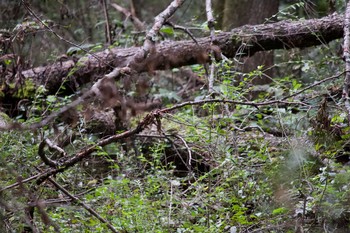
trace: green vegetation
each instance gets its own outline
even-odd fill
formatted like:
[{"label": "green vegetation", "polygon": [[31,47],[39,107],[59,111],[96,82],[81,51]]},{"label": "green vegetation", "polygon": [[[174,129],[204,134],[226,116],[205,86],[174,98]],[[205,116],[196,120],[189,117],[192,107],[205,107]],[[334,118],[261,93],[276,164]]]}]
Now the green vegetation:
[{"label": "green vegetation", "polygon": [[[110,232],[108,225],[89,212],[87,206],[109,223],[119,232],[214,232],[342,232],[350,231],[349,183],[350,179],[350,131],[347,113],[341,96],[343,81],[341,74],[329,81],[318,82],[342,72],[344,66],[343,61],[335,52],[342,41],[334,41],[330,44],[302,50],[274,51],[274,67],[257,66],[255,70],[247,72],[240,70],[240,58],[215,62],[215,78],[214,93],[209,93],[206,87],[206,67],[199,65],[130,77],[131,83],[124,79],[118,80],[117,85],[121,90],[119,94],[133,99],[132,104],[156,100],[163,102],[161,108],[171,107],[179,103],[212,99],[237,101],[233,104],[222,101],[185,106],[169,112],[163,112],[140,133],[101,146],[99,143],[110,136],[136,128],[149,112],[147,108],[104,108],[104,104],[96,100],[81,104],[40,128],[32,130],[2,130],[0,136],[0,232],[35,232]],[[28,126],[41,121],[52,113],[59,111],[81,95],[80,89],[89,89],[88,85],[69,93],[64,83],[56,93],[48,93],[44,86],[37,88],[31,80],[25,80],[22,84],[13,82],[9,86],[16,91],[13,97],[20,99],[13,108],[0,107],[0,126],[5,127],[9,122],[16,121]],[[101,37],[96,35],[97,41],[66,49],[67,54],[88,59],[85,49],[96,51],[102,49]],[[135,37],[129,24],[110,48],[118,46],[129,46]],[[299,8],[304,6],[304,1],[298,1],[276,15],[283,18],[301,17]],[[83,153],[92,146],[96,146],[94,151],[72,166],[61,165],[68,159]],[[189,35],[169,26],[161,30],[164,37],[185,38]],[[43,163],[40,153],[42,143],[46,143],[42,149],[46,157],[58,162],[57,166],[49,167]],[[264,78],[269,69],[274,69],[271,82],[255,86],[255,80]],[[33,177],[55,169],[63,169],[43,182]],[[78,62],[67,76],[72,76],[85,66]],[[204,23],[200,17],[192,20],[195,26]],[[0,98],[5,96],[5,89],[1,83]],[[41,27],[31,21],[30,26],[37,30]],[[325,1],[320,1],[322,11],[324,15]],[[95,23],[98,30],[104,22]],[[66,189],[76,200],[65,194]],[[345,4],[335,6],[341,10]],[[54,146],[44,140],[49,138]],[[269,105],[258,105],[270,101]],[[56,186],[56,181],[63,189]],[[32,223],[28,216],[33,216]]]}]

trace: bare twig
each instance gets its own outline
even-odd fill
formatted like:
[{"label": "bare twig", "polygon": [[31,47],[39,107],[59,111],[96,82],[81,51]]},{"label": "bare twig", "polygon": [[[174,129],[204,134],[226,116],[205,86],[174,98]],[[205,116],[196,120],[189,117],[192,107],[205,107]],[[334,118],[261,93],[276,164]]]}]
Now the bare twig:
[{"label": "bare twig", "polygon": [[[41,200],[41,203],[46,206],[52,206],[56,204],[60,204],[63,203],[70,204],[68,203],[75,201],[68,197],[67,198],[49,199]],[[76,197],[81,197],[88,193],[89,193],[95,190],[97,188],[92,188],[90,189],[85,191],[81,193],[75,194]],[[31,206],[35,207],[37,205],[36,202],[30,202],[29,201],[28,206]]]},{"label": "bare twig", "polygon": [[127,17],[125,18],[130,18],[131,22],[134,24],[135,28],[139,31],[143,31],[145,28],[145,27],[141,20],[137,18],[138,17],[134,14],[136,13],[131,10],[130,12],[128,9],[124,8],[119,5],[115,3],[111,3],[111,6],[117,10],[118,11],[122,13]]},{"label": "bare twig", "polygon": [[190,37],[198,46],[198,42],[197,40],[194,36],[189,30],[188,28],[178,25],[176,25],[169,21],[168,20],[165,24],[171,26],[173,29],[177,30],[181,30],[183,31],[190,36]]},{"label": "bare twig", "polygon": [[277,104],[296,105],[306,105],[305,103],[299,102],[291,102],[279,100],[268,101],[264,102],[249,102],[238,101],[223,99],[205,99],[207,100],[191,101],[190,101],[178,104],[171,107],[160,110],[158,110],[160,114],[161,113],[167,113],[172,111],[178,109],[188,106],[201,105],[208,103],[225,103],[239,105],[244,105],[257,107],[260,106],[265,106],[273,104]]},{"label": "bare twig", "polygon": [[105,223],[108,228],[109,229],[113,232],[117,233],[118,231],[111,225],[112,224],[97,213],[97,212],[80,200],[80,199],[73,195],[67,190],[62,186],[52,179],[50,178],[47,179],[58,189],[61,190],[64,194],[70,198],[75,202],[80,205],[84,208],[92,215],[98,219],[102,222]]},{"label": "bare twig", "polygon": [[289,98],[294,97],[310,89],[323,83],[331,80],[336,79],[342,76],[346,71],[342,71],[344,72],[341,72],[335,75],[324,79],[320,81],[314,83],[302,89],[291,95],[285,97],[280,100],[285,100]]},{"label": "bare twig", "polygon": [[192,155],[191,150],[188,145],[186,141],[185,142],[184,138],[179,135],[176,134],[172,135],[172,136],[181,140],[186,148],[188,153],[187,165],[189,168],[190,169],[191,169]]},{"label": "bare twig", "polygon": [[56,161],[52,160],[45,155],[44,149],[46,145],[58,151],[62,154],[66,155],[66,153],[63,149],[52,143],[49,139],[45,139],[39,144],[38,153],[38,154],[42,160],[45,164],[51,167],[57,167],[58,165],[58,163]]},{"label": "bare twig", "polygon": [[15,187],[21,184],[26,183],[35,179],[36,179],[41,176],[41,174],[37,174],[35,175],[34,175],[28,178],[24,179],[19,182],[17,182],[11,185],[5,187],[0,190],[0,193],[2,193],[2,192]]},{"label": "bare twig", "polygon": [[171,3],[168,7],[155,18],[155,22],[151,29],[147,34],[146,36],[146,40],[148,40],[154,43],[155,43],[155,39],[157,36],[161,28],[165,23],[175,12],[185,1],[186,0],[175,0],[171,2]]}]

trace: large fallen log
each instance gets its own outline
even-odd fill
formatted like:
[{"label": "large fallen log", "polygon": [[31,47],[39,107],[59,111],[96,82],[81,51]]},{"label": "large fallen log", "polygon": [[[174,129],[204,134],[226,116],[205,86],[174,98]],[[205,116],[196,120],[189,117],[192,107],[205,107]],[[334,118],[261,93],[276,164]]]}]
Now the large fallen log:
[{"label": "large fallen log", "polygon": [[107,73],[116,67],[124,67],[129,65],[135,72],[140,72],[169,69],[189,65],[209,62],[209,55],[212,48],[216,53],[216,58],[220,60],[221,54],[229,58],[234,58],[239,51],[240,56],[250,56],[259,51],[279,49],[303,48],[327,43],[343,36],[343,15],[334,14],[320,19],[316,19],[293,21],[283,21],[271,24],[253,25],[247,25],[234,29],[229,32],[221,32],[216,35],[215,45],[211,47],[211,42],[210,37],[198,38],[197,43],[192,40],[178,41],[165,41],[156,45],[155,50],[144,59],[139,59],[137,63],[132,64],[128,64],[130,60],[141,48],[137,47],[108,49],[91,55],[87,55],[78,60],[71,59],[64,61],[59,61],[52,64],[23,71],[21,73],[25,80],[30,80],[35,88],[42,84],[48,91],[48,93],[54,93],[60,88],[63,83],[67,87],[75,89],[77,84],[84,84],[97,79]]}]

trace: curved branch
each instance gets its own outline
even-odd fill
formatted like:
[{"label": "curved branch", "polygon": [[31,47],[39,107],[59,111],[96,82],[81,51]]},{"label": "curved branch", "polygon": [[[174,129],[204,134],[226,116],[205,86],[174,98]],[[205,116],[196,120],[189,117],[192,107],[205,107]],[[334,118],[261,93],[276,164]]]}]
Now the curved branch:
[{"label": "curved branch", "polygon": [[46,139],[39,144],[38,153],[38,154],[43,162],[47,165],[54,168],[58,166],[59,165],[58,162],[55,161],[49,158],[45,155],[44,149],[46,145],[50,148],[51,148],[57,151],[62,155],[65,156],[67,155],[65,151],[57,145],[56,145],[50,141],[52,140]]}]

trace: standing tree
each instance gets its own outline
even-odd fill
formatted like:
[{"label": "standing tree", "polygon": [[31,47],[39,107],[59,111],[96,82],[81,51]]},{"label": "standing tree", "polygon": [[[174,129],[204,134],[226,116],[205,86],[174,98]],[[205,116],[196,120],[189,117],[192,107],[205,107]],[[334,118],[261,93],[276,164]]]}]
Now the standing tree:
[{"label": "standing tree", "polygon": [[[223,26],[222,27],[223,30],[227,31],[240,26],[245,25],[251,25],[267,23],[272,22],[275,20],[273,17],[278,11],[279,4],[279,0],[226,0],[223,7],[222,16],[218,19],[221,20],[222,18],[222,23],[218,23]],[[266,76],[262,76],[254,78],[252,82],[254,84],[265,84],[271,82],[271,78],[273,75],[273,69],[270,68],[274,65],[273,58],[273,52],[259,52],[252,57],[243,60],[243,72],[250,72],[257,69],[259,66],[263,65],[264,66],[263,70],[268,69],[264,72]],[[249,39],[246,46],[249,46]]]}]

